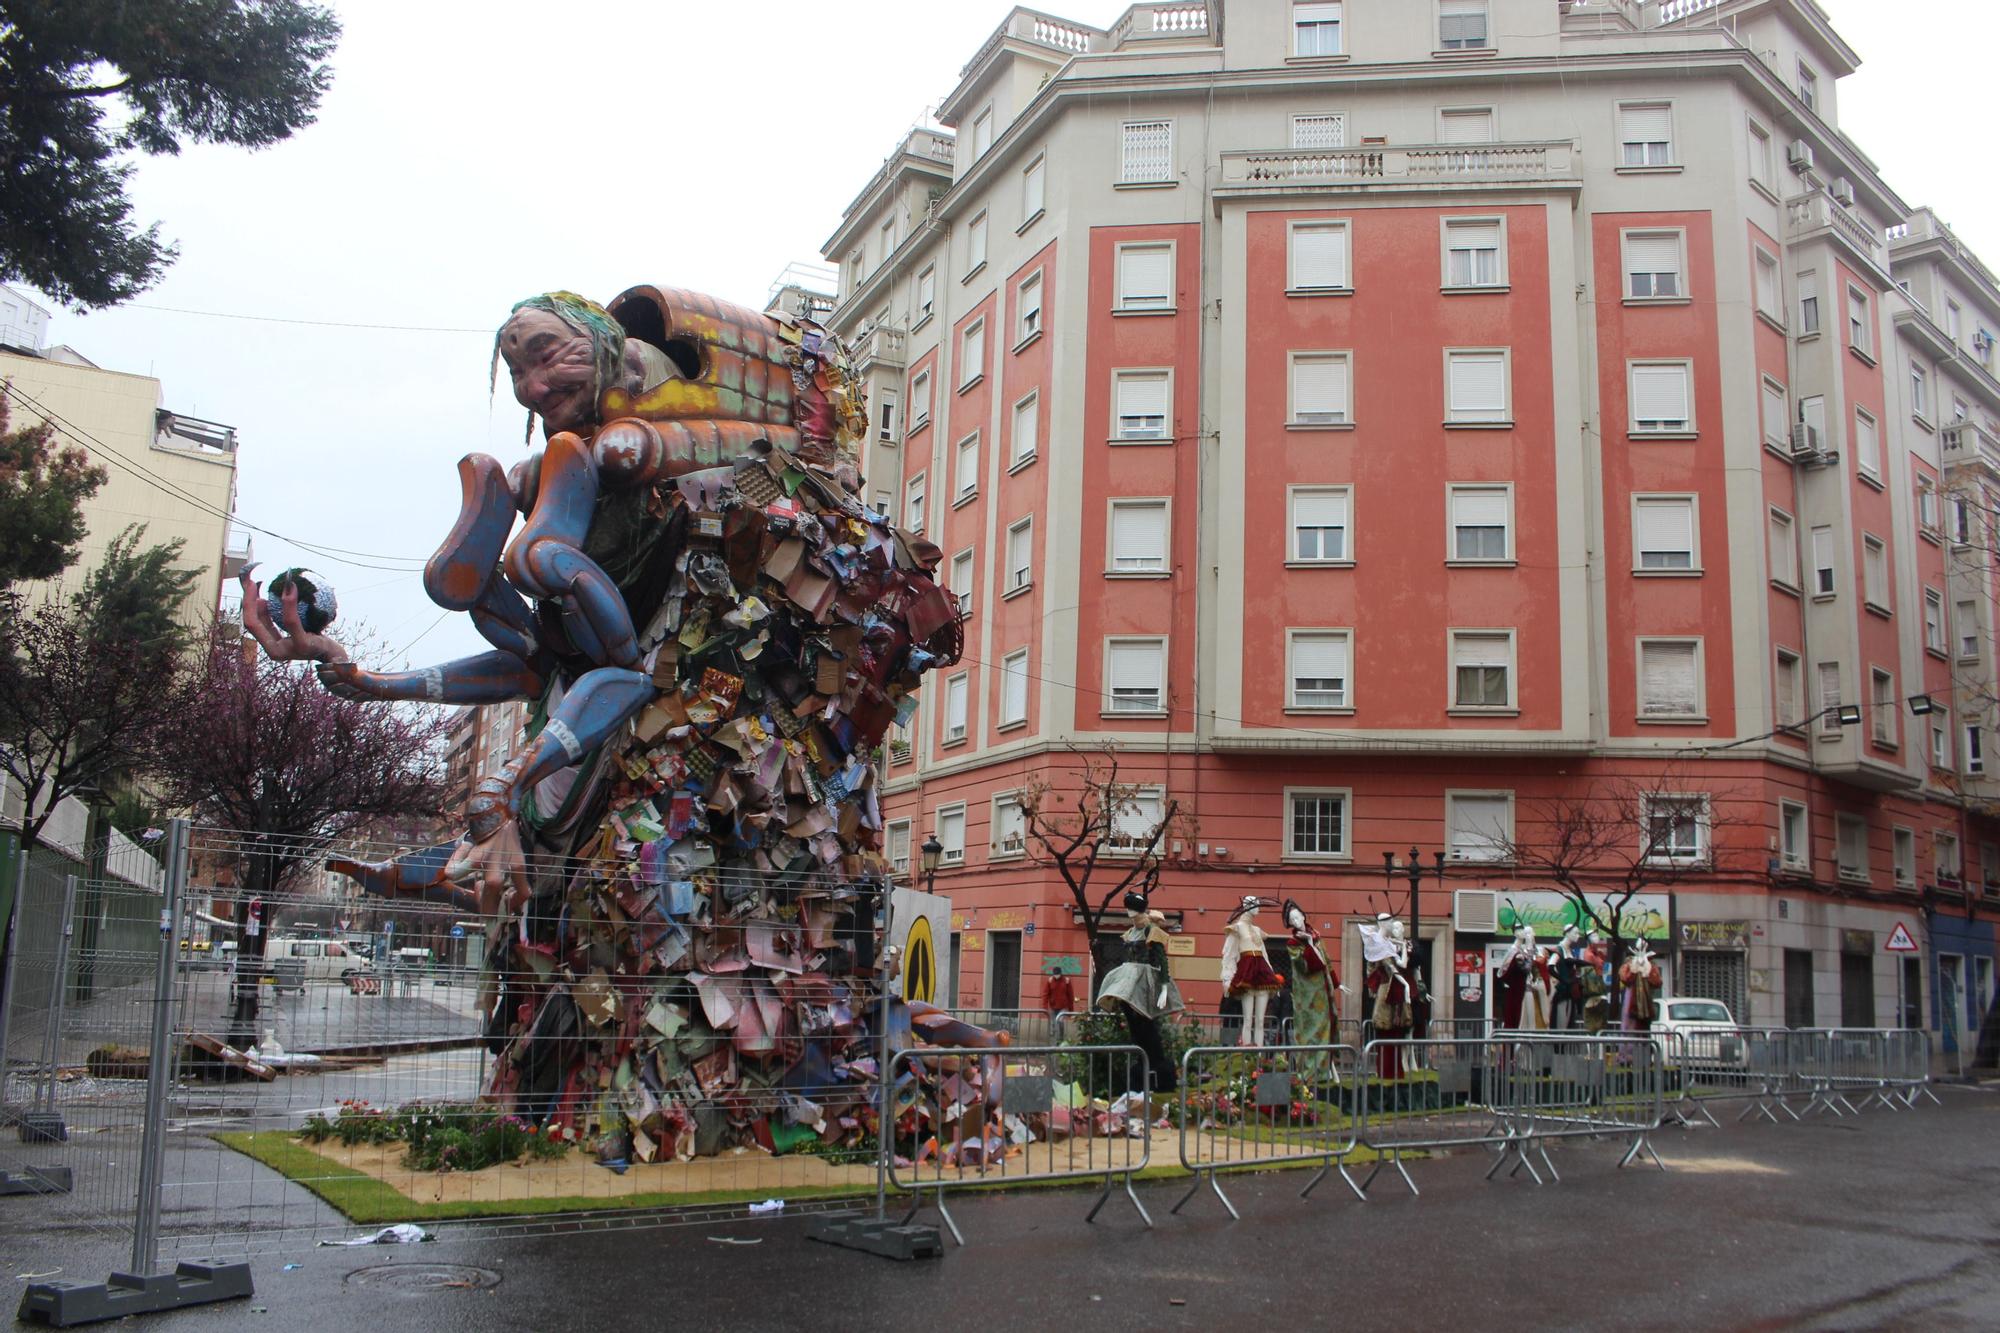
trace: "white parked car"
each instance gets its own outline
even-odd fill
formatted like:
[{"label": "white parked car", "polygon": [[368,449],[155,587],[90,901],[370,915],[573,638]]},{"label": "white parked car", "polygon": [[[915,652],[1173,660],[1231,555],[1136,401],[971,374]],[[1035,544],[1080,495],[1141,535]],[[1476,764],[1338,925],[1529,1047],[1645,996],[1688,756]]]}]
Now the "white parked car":
[{"label": "white parked car", "polygon": [[367,959],[356,956],[341,941],[321,938],[298,938],[274,937],[268,941],[265,956],[267,964],[274,964],[282,960],[296,960],[303,981],[336,981],[355,971],[366,970],[369,964]]},{"label": "white parked car", "polygon": [[1725,1004],[1715,1000],[1702,998],[1669,998],[1659,1002],[1659,1012],[1652,1029],[1658,1034],[1675,1034],[1678,1039],[1667,1042],[1666,1059],[1671,1064],[1677,1062],[1689,1067],[1740,1068],[1747,1062],[1746,1042],[1736,1021]]}]

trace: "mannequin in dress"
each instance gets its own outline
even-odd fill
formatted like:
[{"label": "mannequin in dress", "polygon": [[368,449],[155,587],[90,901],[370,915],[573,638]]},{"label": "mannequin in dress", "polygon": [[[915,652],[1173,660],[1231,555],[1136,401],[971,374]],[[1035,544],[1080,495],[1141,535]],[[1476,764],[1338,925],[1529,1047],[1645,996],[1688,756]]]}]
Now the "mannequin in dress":
[{"label": "mannequin in dress", "polygon": [[1223,948],[1221,975],[1226,995],[1240,999],[1243,1006],[1243,1027],[1237,1044],[1241,1046],[1263,1045],[1265,1020],[1271,995],[1283,989],[1285,984],[1266,959],[1265,933],[1257,923],[1257,917],[1264,901],[1254,896],[1245,896],[1227,924]]},{"label": "mannequin in dress", "polygon": [[1650,943],[1642,937],[1635,941],[1618,974],[1623,991],[1621,1014],[1621,1029],[1628,1031],[1649,1031],[1656,1016],[1655,996],[1662,980],[1662,972],[1651,952]]},{"label": "mannequin in dress", "polygon": [[1117,941],[1105,947],[1106,961],[1114,965],[1100,984],[1094,1007],[1123,1017],[1133,1042],[1148,1056],[1153,1091],[1170,1092],[1178,1088],[1178,1075],[1166,1053],[1158,1020],[1185,1007],[1169,973],[1164,915],[1151,909],[1145,895],[1130,892],[1125,897],[1128,925]]},{"label": "mannequin in dress", "polygon": [[1572,1029],[1579,1024],[1582,999],[1582,985],[1580,977],[1582,938],[1575,925],[1565,926],[1553,960],[1554,986],[1551,1026],[1558,1029]]},{"label": "mannequin in dress", "polygon": [[[1372,1002],[1369,1012],[1374,1037],[1392,1041],[1407,1037],[1412,1020],[1411,988],[1408,973],[1410,954],[1401,921],[1381,912],[1373,924],[1360,926],[1365,966],[1364,987]],[[1401,1047],[1387,1046],[1378,1049],[1377,1074],[1386,1080],[1403,1077]]]},{"label": "mannequin in dress", "polygon": [[1609,995],[1611,973],[1608,949],[1600,933],[1593,930],[1588,934],[1588,942],[1580,959],[1579,976],[1584,992],[1583,1027],[1586,1032],[1594,1034],[1603,1031],[1610,1023]]},{"label": "mannequin in dress", "polygon": [[1526,985],[1528,1001],[1523,1010],[1523,1027],[1540,1032],[1553,1026],[1552,1009],[1555,990],[1554,951],[1546,946],[1539,946],[1534,950]]},{"label": "mannequin in dress", "polygon": [[[1294,900],[1286,900],[1281,913],[1294,947],[1289,988],[1294,1022],[1294,1044],[1302,1046],[1329,1045],[1334,1039],[1334,1025],[1338,1012],[1338,977],[1302,907]],[[1325,1053],[1309,1057],[1303,1066],[1314,1079],[1324,1079],[1329,1062]]]},{"label": "mannequin in dress", "polygon": [[1536,950],[1536,938],[1532,926],[1524,923],[1517,927],[1511,947],[1499,967],[1495,983],[1496,1013],[1499,1028],[1508,1031],[1520,1029],[1533,956]]}]

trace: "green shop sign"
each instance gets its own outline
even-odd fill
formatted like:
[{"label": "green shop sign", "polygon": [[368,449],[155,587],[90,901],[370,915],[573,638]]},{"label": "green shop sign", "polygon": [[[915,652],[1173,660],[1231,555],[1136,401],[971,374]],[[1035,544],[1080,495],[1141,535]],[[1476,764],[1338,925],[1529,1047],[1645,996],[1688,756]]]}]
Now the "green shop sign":
[{"label": "green shop sign", "polygon": [[[1551,944],[1572,924],[1584,935],[1597,928],[1569,895],[1550,891],[1504,891],[1499,891],[1499,932],[1511,936],[1523,923],[1532,926],[1539,940]],[[1670,897],[1663,894],[1637,894],[1623,905],[1619,934],[1624,938],[1672,942]],[[1607,897],[1591,895],[1591,907],[1598,918],[1609,925],[1617,911],[1618,894]]]}]

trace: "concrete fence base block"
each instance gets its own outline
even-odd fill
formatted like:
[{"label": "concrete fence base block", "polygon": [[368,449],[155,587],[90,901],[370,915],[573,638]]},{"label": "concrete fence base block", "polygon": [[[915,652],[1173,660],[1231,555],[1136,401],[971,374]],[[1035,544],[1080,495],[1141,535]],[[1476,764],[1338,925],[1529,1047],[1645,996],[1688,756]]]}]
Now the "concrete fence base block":
[{"label": "concrete fence base block", "polygon": [[254,1290],[248,1264],[215,1264],[198,1262],[182,1262],[174,1273],[143,1277],[113,1273],[104,1284],[57,1282],[35,1283],[26,1289],[16,1318],[55,1327],[68,1327],[252,1296]]},{"label": "concrete fence base block", "polygon": [[811,1239],[898,1260],[941,1257],[943,1253],[941,1233],[935,1226],[907,1225],[848,1215],[836,1215],[816,1221],[808,1233]]},{"label": "concrete fence base block", "polygon": [[74,1187],[73,1169],[69,1167],[29,1167],[19,1174],[0,1170],[0,1197],[35,1194],[40,1195],[72,1192]]}]

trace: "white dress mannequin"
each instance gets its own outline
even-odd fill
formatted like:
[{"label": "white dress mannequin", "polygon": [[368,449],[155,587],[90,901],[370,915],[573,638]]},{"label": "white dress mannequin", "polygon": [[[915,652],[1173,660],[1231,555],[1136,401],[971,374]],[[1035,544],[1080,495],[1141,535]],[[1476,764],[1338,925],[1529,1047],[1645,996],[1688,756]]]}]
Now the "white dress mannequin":
[{"label": "white dress mannequin", "polygon": [[1225,995],[1239,998],[1243,1006],[1243,1024],[1238,1043],[1241,1047],[1263,1045],[1265,1022],[1270,996],[1283,988],[1283,981],[1269,965],[1265,952],[1265,933],[1255,920],[1263,901],[1254,897],[1245,897],[1227,925],[1223,945],[1221,974]]}]

